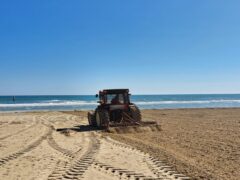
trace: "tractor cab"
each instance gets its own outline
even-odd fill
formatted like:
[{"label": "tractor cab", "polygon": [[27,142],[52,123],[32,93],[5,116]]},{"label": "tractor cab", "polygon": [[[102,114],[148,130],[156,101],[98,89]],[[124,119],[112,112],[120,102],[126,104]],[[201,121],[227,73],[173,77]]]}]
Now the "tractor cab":
[{"label": "tractor cab", "polygon": [[99,91],[99,96],[97,93],[96,97],[99,97],[99,101],[98,102],[102,105],[129,105],[130,103],[129,94],[129,90],[127,89],[107,89],[109,90],[105,90]]}]

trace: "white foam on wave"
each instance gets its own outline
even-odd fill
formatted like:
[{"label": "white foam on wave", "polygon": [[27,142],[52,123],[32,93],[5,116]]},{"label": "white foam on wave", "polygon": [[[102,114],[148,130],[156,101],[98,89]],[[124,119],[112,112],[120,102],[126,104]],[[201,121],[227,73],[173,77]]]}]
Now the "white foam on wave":
[{"label": "white foam on wave", "polygon": [[145,101],[140,102],[140,101],[135,103],[135,104],[142,105],[159,105],[164,104],[162,105],[167,104],[203,104],[218,103],[240,103],[240,100],[200,100],[196,101],[147,101],[143,102]]},{"label": "white foam on wave", "polygon": [[22,103],[16,104],[18,103],[14,104],[0,104],[0,107],[47,107],[52,106],[50,107],[55,106],[80,106],[93,105],[97,105],[97,103],[92,101],[64,101],[60,102],[50,102],[46,103],[48,102],[38,103]]},{"label": "white foam on wave", "polygon": [[49,100],[51,101],[46,101],[49,102],[60,102],[62,100]]},{"label": "white foam on wave", "polygon": [[[0,108],[10,108],[31,107],[42,107],[67,106],[95,106],[99,104],[95,101],[53,101],[51,102],[33,103],[28,103],[4,104],[0,104]],[[199,104],[224,103],[240,103],[240,100],[201,100],[196,101],[136,101],[135,104],[140,105],[165,105],[184,104]]]}]

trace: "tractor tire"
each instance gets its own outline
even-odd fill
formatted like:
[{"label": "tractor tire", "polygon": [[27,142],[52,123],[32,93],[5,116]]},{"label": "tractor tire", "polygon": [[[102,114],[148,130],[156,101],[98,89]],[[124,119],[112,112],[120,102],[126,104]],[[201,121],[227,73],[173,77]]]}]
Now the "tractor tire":
[{"label": "tractor tire", "polygon": [[108,111],[103,109],[99,109],[97,110],[96,111],[96,126],[99,128],[108,128],[110,120],[110,117]]},{"label": "tractor tire", "polygon": [[142,120],[141,112],[139,108],[135,105],[133,105],[129,107],[130,109],[130,115],[133,119],[135,122],[141,122]]},{"label": "tractor tire", "polygon": [[96,119],[95,114],[92,110],[91,112],[88,112],[88,121],[90,126],[96,126]]}]

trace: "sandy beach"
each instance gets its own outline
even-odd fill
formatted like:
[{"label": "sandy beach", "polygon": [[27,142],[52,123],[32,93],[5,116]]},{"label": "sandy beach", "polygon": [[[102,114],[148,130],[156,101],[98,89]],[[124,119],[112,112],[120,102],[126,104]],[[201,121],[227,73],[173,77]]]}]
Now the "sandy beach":
[{"label": "sandy beach", "polygon": [[17,113],[0,113],[0,179],[94,179],[176,179],[215,179],[228,179],[235,180],[239,179],[240,159],[240,109],[180,109],[178,110],[143,110],[143,116],[145,120],[156,120],[162,125],[162,131],[152,132],[121,134],[114,134],[104,133],[88,127],[86,111],[70,112],[39,112]]}]

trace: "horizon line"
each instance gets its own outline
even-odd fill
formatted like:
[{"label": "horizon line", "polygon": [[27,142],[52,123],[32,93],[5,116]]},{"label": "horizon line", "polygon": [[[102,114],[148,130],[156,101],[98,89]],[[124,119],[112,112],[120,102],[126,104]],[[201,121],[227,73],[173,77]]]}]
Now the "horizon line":
[{"label": "horizon line", "polygon": [[[133,96],[136,95],[143,95],[141,96],[148,95],[240,95],[240,93],[166,93],[154,94],[156,93],[152,94],[133,94],[129,93]],[[23,95],[25,94],[22,95],[18,94],[16,95],[0,95],[1,96],[93,96],[96,94],[31,94],[25,95],[27,94]]]}]

